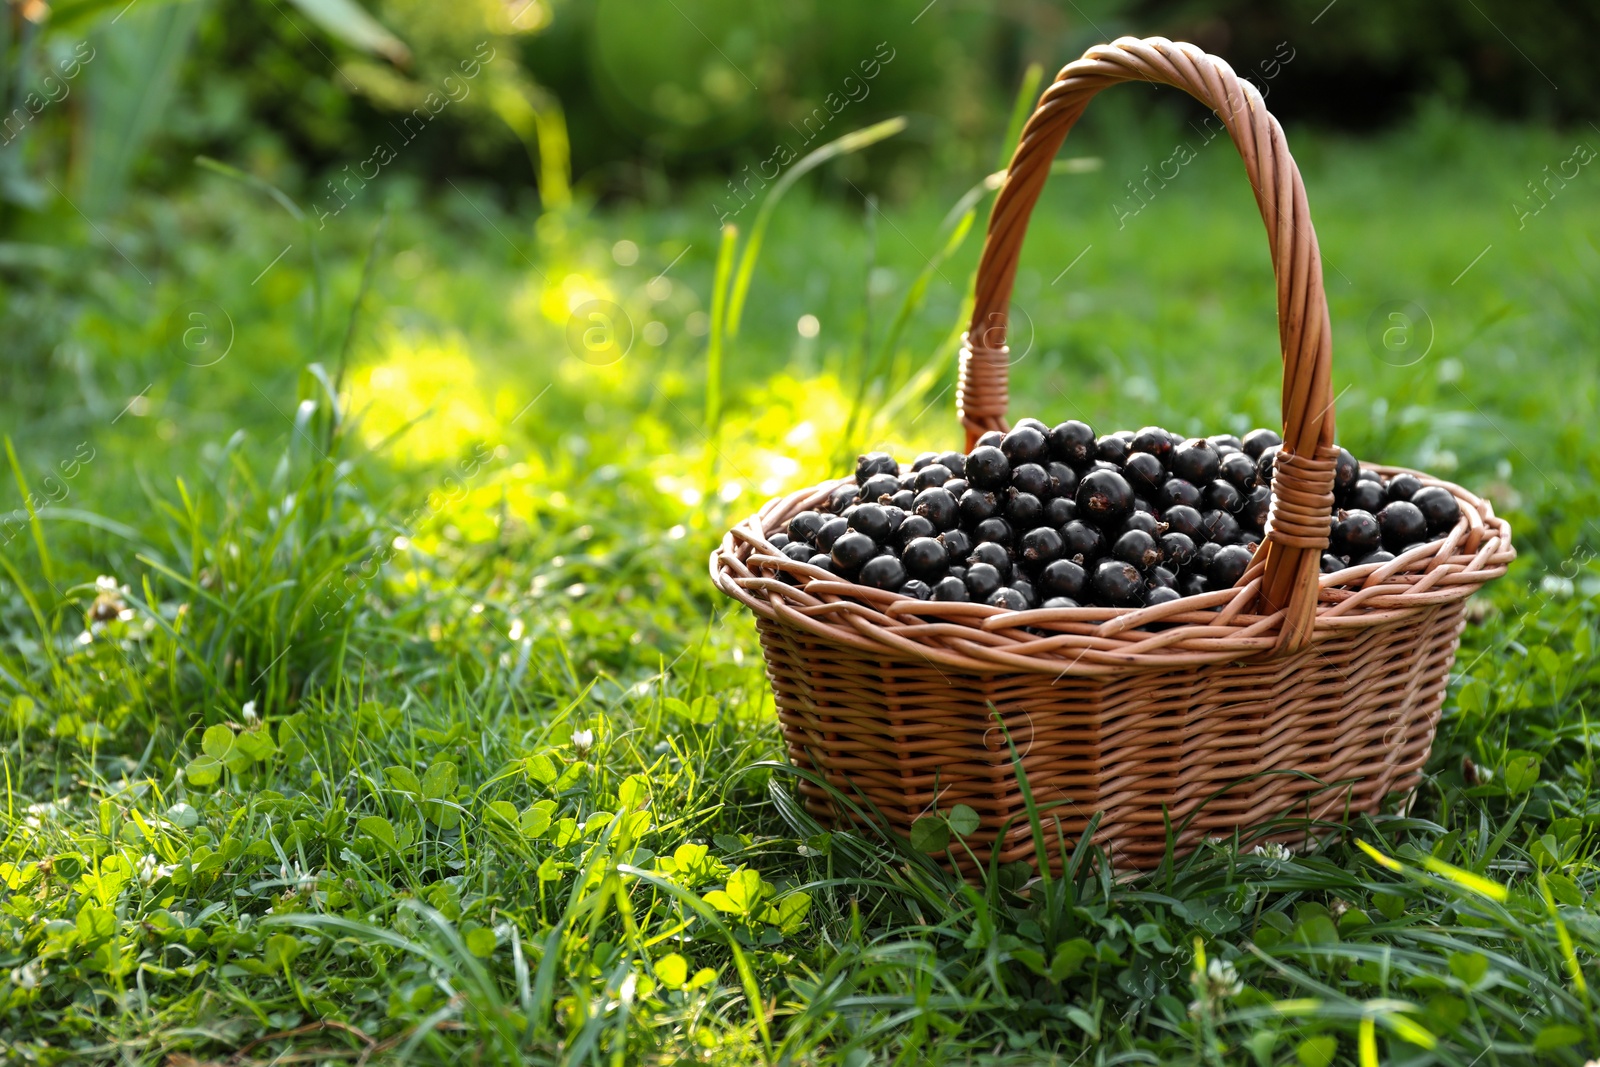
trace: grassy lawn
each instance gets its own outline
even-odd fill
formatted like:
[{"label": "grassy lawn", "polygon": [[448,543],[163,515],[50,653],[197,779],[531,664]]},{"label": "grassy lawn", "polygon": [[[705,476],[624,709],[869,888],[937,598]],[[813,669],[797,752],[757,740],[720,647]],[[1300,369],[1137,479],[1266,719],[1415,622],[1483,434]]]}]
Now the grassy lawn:
[{"label": "grassy lawn", "polygon": [[[22,1063],[888,1062],[1581,1064],[1600,1055],[1600,866],[1593,712],[1599,687],[1600,203],[1587,170],[1534,214],[1527,185],[1595,136],[1483,127],[1433,115],[1379,142],[1292,132],[1326,255],[1341,441],[1364,460],[1421,466],[1487,495],[1512,522],[1521,559],[1476,602],[1426,781],[1410,809],[1350,825],[1304,856],[1223,842],[1132,881],[1090,864],[1049,885],[961,887],[903,842],[821,832],[794,805],[752,624],[712,591],[704,560],[725,527],[773,495],[836,473],[861,448],[951,446],[954,337],[987,210],[957,246],[947,212],[981,174],[938,177],[881,204],[798,185],[772,214],[743,319],[708,393],[707,323],[718,245],[710,197],[534,217],[468,185],[427,194],[395,178],[324,227],[300,224],[261,187],[203,170],[179,199],[142,198],[70,236],[56,257],[5,273],[4,418],[13,480],[0,512],[0,755],[7,789],[0,866],[0,1060]],[[1017,285],[1013,415],[1224,433],[1277,422],[1276,333],[1266,243],[1232,149],[1214,142],[1135,214],[1126,184],[1198,133],[1179,124],[1130,141],[1124,112],[1091,115],[1037,213]],[[572,310],[598,298],[622,307],[633,342],[625,357],[599,366],[568,339]]]}]

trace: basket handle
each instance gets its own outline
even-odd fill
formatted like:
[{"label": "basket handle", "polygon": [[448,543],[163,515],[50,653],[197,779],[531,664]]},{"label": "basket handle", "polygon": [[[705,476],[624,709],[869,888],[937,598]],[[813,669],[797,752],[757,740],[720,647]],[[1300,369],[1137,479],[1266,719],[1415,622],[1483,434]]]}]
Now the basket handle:
[{"label": "basket handle", "polygon": [[1266,561],[1245,577],[1261,576],[1260,597],[1264,611],[1286,611],[1277,650],[1296,652],[1309,642],[1316,603],[1320,555],[1327,546],[1333,506],[1335,416],[1331,382],[1331,335],[1318,246],[1301,177],[1278,122],[1266,111],[1260,92],[1221,60],[1188,43],[1126,37],[1093,48],[1060,71],[1025,126],[994,205],[977,274],[973,315],[963,341],[956,403],[970,449],[982,432],[1006,429],[1009,350],[1005,347],[1008,307],[1024,233],[1057,151],[1093,96],[1110,85],[1126,81],[1152,82],[1181,88],[1212,109],[1223,122],[1243,160],[1266,228],[1277,287],[1277,308],[1283,364],[1282,392],[1283,446],[1275,465],[1272,510],[1262,551]]}]

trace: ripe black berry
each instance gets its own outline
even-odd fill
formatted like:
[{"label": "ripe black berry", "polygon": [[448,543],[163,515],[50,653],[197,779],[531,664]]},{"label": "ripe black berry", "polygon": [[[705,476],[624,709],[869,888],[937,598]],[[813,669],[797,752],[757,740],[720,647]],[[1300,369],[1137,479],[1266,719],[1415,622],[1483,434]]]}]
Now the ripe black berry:
[{"label": "ripe black berry", "polygon": [[855,502],[858,490],[857,486],[847,484],[836,487],[830,494],[828,510],[836,514],[844,510]]},{"label": "ripe black berry", "polygon": [[1137,432],[1131,442],[1132,452],[1150,454],[1163,463],[1171,453],[1173,446],[1170,434],[1162,427],[1147,426]]},{"label": "ripe black berry", "polygon": [[949,451],[938,454],[934,462],[944,465],[950,471],[952,476],[957,478],[964,477],[964,471],[966,457],[964,453],[957,451]]},{"label": "ripe black berry", "polygon": [[1129,455],[1123,469],[1124,475],[1136,491],[1153,495],[1158,494],[1167,478],[1167,472],[1160,459],[1154,454],[1144,451],[1136,451]]},{"label": "ripe black berry", "polygon": [[838,538],[848,530],[848,522],[842,517],[836,516],[827,520],[818,531],[813,541],[817,549],[824,553],[831,552],[834,544]]},{"label": "ripe black berry", "polygon": [[788,530],[790,537],[801,541],[812,542],[826,520],[824,516],[815,511],[808,510],[797,514],[789,521]]},{"label": "ripe black berry", "polygon": [[954,477],[944,483],[942,487],[959,501],[961,495],[965,493],[970,486],[964,478]]},{"label": "ripe black berry", "polygon": [[971,599],[985,603],[1003,584],[999,571],[988,563],[977,563],[968,567],[965,579],[967,590]]},{"label": "ripe black berry", "polygon": [[950,565],[962,565],[970,555],[974,544],[969,534],[959,528],[941,533],[937,538],[944,546]]},{"label": "ripe black berry", "polygon": [[1005,544],[1011,544],[1013,533],[1011,525],[1003,518],[997,516],[978,523],[973,532],[974,536],[981,541],[987,541]]},{"label": "ripe black berry", "polygon": [[1101,526],[1111,526],[1121,521],[1133,508],[1133,492],[1127,481],[1114,471],[1095,470],[1083,477],[1078,486],[1076,501],[1080,513]]},{"label": "ripe black berry", "polygon": [[997,447],[1004,438],[1004,433],[996,430],[986,432],[979,437],[975,443],[975,447]]},{"label": "ripe black berry", "polygon": [[1195,486],[1186,480],[1178,478],[1169,478],[1163,484],[1157,495],[1157,503],[1164,511],[1176,505],[1184,505],[1197,508],[1201,502],[1201,491]]},{"label": "ripe black berry", "polygon": [[1220,476],[1232,484],[1243,493],[1248,492],[1256,483],[1257,469],[1256,462],[1242,451],[1225,456],[1220,464]]},{"label": "ripe black berry", "polygon": [[1171,602],[1180,599],[1182,595],[1174,588],[1157,586],[1151,589],[1146,599],[1146,606],[1154,606]]},{"label": "ripe black berry", "polygon": [[918,454],[911,465],[911,470],[915,472],[919,471],[931,464],[936,460],[937,454],[930,451]]},{"label": "ripe black berry", "polygon": [[1018,578],[1010,584],[1009,588],[1021,595],[1026,607],[1030,609],[1038,605],[1039,599],[1033,584],[1025,579]]},{"label": "ripe black berry", "polygon": [[1205,536],[1203,516],[1195,506],[1180,504],[1164,509],[1162,516],[1168,527],[1169,532],[1182,533],[1197,541]]},{"label": "ripe black berry", "polygon": [[1207,569],[1207,577],[1212,588],[1230,588],[1236,584],[1248,568],[1253,557],[1250,550],[1241,545],[1234,544],[1223,546],[1211,561]]},{"label": "ripe black berry", "polygon": [[1052,461],[1045,467],[1049,480],[1048,496],[1072,498],[1075,494],[1078,481],[1078,474],[1071,466],[1058,461]]},{"label": "ripe black berry", "polygon": [[1130,605],[1142,602],[1145,592],[1145,581],[1136,567],[1121,560],[1107,559],[1101,561],[1095,568],[1093,582],[1095,590],[1107,600],[1116,605]]},{"label": "ripe black berry", "polygon": [[1204,571],[1208,569],[1211,562],[1224,546],[1216,542],[1208,541],[1199,545],[1196,552],[1195,565],[1196,570]]},{"label": "ripe black berry", "polygon": [[1092,561],[1104,551],[1104,538],[1100,531],[1092,525],[1080,520],[1073,520],[1065,525],[1061,531],[1064,543],[1064,555],[1069,559],[1080,558],[1084,561]]},{"label": "ripe black berry", "polygon": [[1225,511],[1213,510],[1204,513],[1202,521],[1204,531],[1209,540],[1225,545],[1233,544],[1239,539],[1241,531],[1239,524],[1233,516]]},{"label": "ripe black berry", "polygon": [[781,550],[791,543],[791,540],[787,534],[779,532],[771,535],[768,539],[770,544],[775,548]]},{"label": "ripe black berry", "polygon": [[1423,488],[1421,481],[1416,476],[1406,473],[1399,473],[1390,479],[1386,488],[1386,496],[1388,501],[1412,501],[1415,494]]},{"label": "ripe black berry", "polygon": [[1363,556],[1379,547],[1381,533],[1378,523],[1373,515],[1363,510],[1346,510],[1339,515],[1333,525],[1331,542],[1338,555]]},{"label": "ripe black berry", "polygon": [[1345,492],[1353,485],[1359,475],[1360,467],[1354,456],[1346,449],[1340,448],[1336,459],[1334,488],[1336,492]]},{"label": "ripe black berry", "polygon": [[1206,439],[1221,452],[1228,449],[1238,451],[1242,450],[1243,443],[1240,438],[1232,434],[1215,434]]},{"label": "ripe black berry", "polygon": [[986,603],[992,606],[1014,611],[1025,610],[1028,606],[1025,598],[1021,592],[1014,588],[1008,587],[1000,587],[986,599]]},{"label": "ripe black berry", "polygon": [[1194,559],[1197,550],[1193,539],[1184,533],[1169,532],[1161,537],[1160,544],[1167,561],[1174,566],[1182,568],[1189,565]]},{"label": "ripe black berry", "polygon": [[[897,589],[907,581],[906,569],[899,560],[892,555],[880,555],[866,562],[861,568],[858,580],[861,584],[880,589],[891,590]],[[838,549],[837,543],[834,549],[837,555]]]},{"label": "ripe black berry", "polygon": [[[843,533],[833,542],[831,556],[838,572],[844,574],[852,574],[877,555],[877,546],[868,535],[853,530]],[[903,575],[900,580],[904,581]]]},{"label": "ripe black berry", "polygon": [[1244,497],[1233,483],[1220,478],[1209,483],[1202,494],[1203,507],[1207,510],[1220,510],[1231,514],[1240,510],[1244,502]]},{"label": "ripe black berry", "polygon": [[973,488],[969,488],[959,499],[960,518],[965,522],[972,525],[999,514],[1001,510],[1000,496],[994,491]]},{"label": "ripe black berry", "polygon": [[982,542],[975,547],[969,559],[969,565],[985,564],[994,567],[1003,582],[1008,582],[1011,577],[1012,568],[1009,552],[1005,546],[994,542]]},{"label": "ripe black berry", "polygon": [[1175,590],[1177,581],[1175,573],[1164,565],[1158,565],[1149,569],[1147,578],[1152,588],[1169,588]]},{"label": "ripe black berry", "polygon": [[1012,467],[1011,487],[1017,491],[1034,495],[1042,500],[1048,493],[1050,478],[1044,467],[1036,463],[1027,463]]},{"label": "ripe black berry", "polygon": [[1052,597],[1061,596],[1082,600],[1086,581],[1086,573],[1082,566],[1068,559],[1057,559],[1046,566],[1041,572],[1039,578],[1039,586],[1046,596]]},{"label": "ripe black berry", "polygon": [[938,532],[931,522],[923,516],[913,514],[906,517],[895,532],[894,539],[903,546],[918,538],[927,538],[936,536]]},{"label": "ripe black berry", "polygon": [[799,562],[807,562],[814,553],[814,548],[802,542],[790,542],[780,548],[781,553],[789,559]]},{"label": "ripe black berry", "polygon": [[1324,574],[1334,573],[1343,569],[1349,565],[1346,559],[1330,552],[1324,552],[1320,560],[1320,571]]},{"label": "ripe black berry", "polygon": [[809,565],[825,571],[833,572],[834,568],[830,555],[819,553],[812,556],[806,561]]},{"label": "ripe black berry", "polygon": [[885,452],[871,452],[858,456],[856,468],[856,482],[862,484],[875,475],[882,474],[898,476],[899,468],[893,456]]},{"label": "ripe black berry", "polygon": [[1432,534],[1441,534],[1452,528],[1459,519],[1460,509],[1456,498],[1446,489],[1436,486],[1428,486],[1417,491],[1409,500],[1423,512],[1428,531]]},{"label": "ripe black berry", "polygon": [[1196,573],[1189,573],[1184,575],[1179,579],[1178,586],[1179,592],[1185,597],[1195,596],[1203,594],[1210,590],[1210,583],[1204,574]]},{"label": "ripe black berry", "polygon": [[1160,536],[1166,529],[1165,525],[1151,512],[1143,510],[1134,510],[1123,523],[1122,530],[1140,530],[1154,538]]},{"label": "ripe black berry", "polygon": [[899,485],[902,490],[913,490],[915,484],[917,471],[907,470],[898,476]]},{"label": "ripe black berry", "polygon": [[1024,534],[1020,542],[1021,555],[1024,562],[1030,566],[1039,567],[1059,559],[1064,548],[1064,541],[1058,530],[1050,526],[1043,526],[1030,530]]},{"label": "ripe black berry", "polygon": [[1043,522],[1044,516],[1044,506],[1040,498],[1031,493],[1012,490],[1005,508],[1005,516],[1014,529],[1029,529]]},{"label": "ripe black berry", "polygon": [[1045,506],[1045,522],[1058,528],[1075,519],[1077,515],[1076,502],[1069,497],[1057,496],[1049,500]]},{"label": "ripe black berry", "polygon": [[1095,457],[1095,435],[1091,426],[1076,420],[1069,420],[1056,426],[1049,432],[1048,441],[1052,457],[1077,469],[1085,468]]},{"label": "ripe black berry", "polygon": [[889,517],[883,506],[874,503],[860,505],[854,509],[848,520],[850,529],[864,534],[879,544],[887,541],[892,530]]},{"label": "ripe black berry", "polygon": [[1102,436],[1096,440],[1095,459],[1114,464],[1119,467],[1123,465],[1131,451],[1128,441],[1120,436],[1114,434]]},{"label": "ripe black berry", "polygon": [[1013,467],[1031,463],[1042,465],[1049,457],[1048,447],[1044,433],[1031,425],[1019,425],[1004,436],[999,448]]},{"label": "ripe black berry", "polygon": [[1359,478],[1344,497],[1343,502],[1345,508],[1362,510],[1371,513],[1376,513],[1388,501],[1383,487],[1380,482]]},{"label": "ripe black berry", "polygon": [[947,490],[940,487],[933,487],[922,491],[916,495],[914,503],[914,513],[923,516],[941,530],[947,530],[955,527],[959,520],[957,503]]},{"label": "ripe black berry", "polygon": [[1393,553],[1382,550],[1377,550],[1355,560],[1354,565],[1380,564],[1392,561],[1395,557]]},{"label": "ripe black berry", "polygon": [[1049,429],[1048,425],[1041,420],[1031,417],[1025,417],[1019,420],[1012,429],[1030,427],[1037,430],[1042,433],[1048,433]]},{"label": "ripe black berry", "polygon": [[1378,512],[1376,519],[1381,533],[1384,547],[1393,553],[1411,544],[1425,539],[1427,526],[1423,513],[1417,506],[1407,501],[1393,501]]},{"label": "ripe black berry", "polygon": [[890,502],[906,511],[910,511],[914,506],[915,493],[909,489],[902,489],[890,498]]},{"label": "ripe black berry", "polygon": [[1271,508],[1271,491],[1267,486],[1258,485],[1249,492],[1239,516],[1249,526],[1259,531],[1264,530]]},{"label": "ripe black berry", "polygon": [[1141,530],[1128,530],[1119,537],[1113,546],[1112,554],[1115,558],[1139,568],[1141,570],[1147,570],[1160,564],[1164,558],[1161,549],[1154,537]]},{"label": "ripe black berry", "polygon": [[944,576],[948,567],[948,558],[945,547],[942,543],[930,537],[919,537],[909,542],[902,553],[901,559],[910,574],[918,578],[935,580]]},{"label": "ripe black berry", "polygon": [[1264,450],[1273,446],[1281,445],[1282,439],[1279,434],[1269,429],[1259,428],[1251,431],[1243,437],[1241,444],[1242,450],[1253,460],[1258,459]]},{"label": "ripe black berry", "polygon": [[1220,469],[1220,458],[1214,445],[1203,439],[1196,438],[1188,441],[1174,449],[1167,465],[1172,474],[1196,486],[1205,485],[1217,477]]},{"label": "ripe black berry", "polygon": [[1281,446],[1270,446],[1262,452],[1261,456],[1257,460],[1257,480],[1261,484],[1270,486],[1275,472],[1275,463],[1277,456],[1281,450]]},{"label": "ripe black berry", "polygon": [[1072,598],[1064,596],[1056,596],[1045,600],[1041,606],[1046,609],[1064,609],[1077,608],[1081,606],[1078,601]]},{"label": "ripe black berry", "polygon": [[859,495],[863,501],[878,502],[885,496],[892,498],[900,489],[898,477],[880,473],[869,478],[860,486]]},{"label": "ripe black berry", "polygon": [[931,463],[916,472],[912,490],[917,491],[944,485],[952,476],[948,468],[939,463]]},{"label": "ripe black berry", "polygon": [[978,489],[1001,490],[1008,486],[1011,472],[1011,463],[1000,449],[989,446],[978,446],[967,458],[965,476],[970,485]]},{"label": "ripe black berry", "polygon": [[930,598],[931,588],[926,582],[916,579],[911,579],[901,585],[898,591],[901,595],[910,597],[920,600],[926,600]]},{"label": "ripe black berry", "polygon": [[971,599],[964,580],[959,577],[951,576],[943,579],[934,585],[930,599],[943,602],[966,602]]}]

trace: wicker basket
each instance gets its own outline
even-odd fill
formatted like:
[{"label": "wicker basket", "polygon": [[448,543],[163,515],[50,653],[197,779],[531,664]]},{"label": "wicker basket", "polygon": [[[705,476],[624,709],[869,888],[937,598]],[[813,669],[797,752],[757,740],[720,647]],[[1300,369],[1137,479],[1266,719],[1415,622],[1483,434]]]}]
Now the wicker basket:
[{"label": "wicker basket", "polygon": [[[1239,585],[1151,608],[1010,611],[985,605],[925,602],[849,583],[783,556],[767,539],[798,512],[821,504],[837,480],[773,501],[729,532],[710,561],[716,585],[755,612],[789,756],[903,835],[919,817],[969,804],[983,823],[966,841],[979,860],[1038,862],[1010,746],[1014,744],[1036,800],[1050,822],[1046,859],[1059,863],[1058,840],[1072,847],[1094,813],[1104,813],[1094,837],[1122,868],[1149,867],[1166,851],[1169,826],[1182,828],[1179,846],[1252,829],[1286,815],[1321,820],[1374,811],[1388,795],[1414,789],[1432,743],[1469,596],[1513,559],[1509,528],[1484,499],[1422,474],[1457,497],[1463,517],[1446,537],[1387,562],[1318,574],[1334,501],[1334,406],[1330,383],[1331,338],[1317,245],[1299,172],[1259,93],[1221,61],[1186,43],[1126,38],[1093,49],[1061,71],[1027,124],[992,212],[977,277],[975,308],[962,350],[958,406],[970,449],[978,434],[1007,426],[1007,306],[1026,223],[1065,136],[1095,93],[1117,82],[1139,80],[1181,87],[1219,114],[1243,158],[1267,231],[1276,278],[1283,367],[1284,445],[1276,464],[1267,537]],[[825,790],[801,783],[807,809],[825,823],[840,820]],[[1272,837],[1292,846],[1307,840],[1303,830]],[[967,868],[965,849],[945,858]]]}]

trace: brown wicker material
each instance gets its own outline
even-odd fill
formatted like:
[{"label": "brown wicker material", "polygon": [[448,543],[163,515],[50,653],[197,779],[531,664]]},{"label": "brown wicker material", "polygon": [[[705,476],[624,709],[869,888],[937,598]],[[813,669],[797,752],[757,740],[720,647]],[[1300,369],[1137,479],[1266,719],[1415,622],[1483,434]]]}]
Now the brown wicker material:
[{"label": "brown wicker material", "polygon": [[[1265,222],[1277,281],[1283,379],[1284,447],[1275,464],[1271,521],[1258,558],[1236,587],[1141,609],[1088,608],[1011,611],[986,605],[927,602],[853,584],[786,557],[766,539],[798,512],[823,504],[837,480],[774,501],[729,532],[710,561],[716,585],[754,611],[790,757],[905,835],[919,817],[967,803],[983,820],[968,842],[978,859],[1037,861],[1008,737],[1050,825],[1048,858],[1059,863],[1057,839],[1071,847],[1093,813],[1105,813],[1095,836],[1121,867],[1148,867],[1164,855],[1170,822],[1184,847],[1288,815],[1320,820],[1375,810],[1387,795],[1413,789],[1429,751],[1463,623],[1463,601],[1513,559],[1509,528],[1486,501],[1455,485],[1418,475],[1457,496],[1463,516],[1447,537],[1385,562],[1319,575],[1333,505],[1334,409],[1330,383],[1331,338],[1316,241],[1299,173],[1258,92],[1222,62],[1187,43],[1122,38],[1063,68],[1027,124],[992,212],[977,279],[975,308],[963,349],[958,404],[969,447],[982,431],[1007,427],[1006,310],[1026,222],[1062,141],[1094,93],[1115,82],[1143,79],[1182,87],[1219,113],[1241,154]],[[824,789],[801,783],[807,809],[825,823],[840,818]]]}]

